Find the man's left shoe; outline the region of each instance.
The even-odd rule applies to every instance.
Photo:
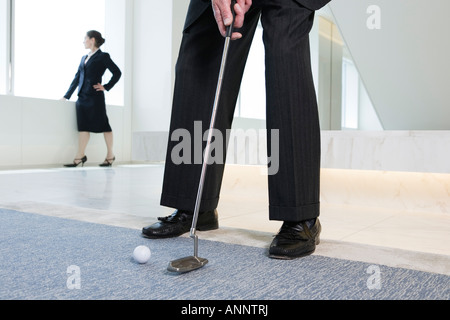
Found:
[[[273,241],[269,249],[269,257],[275,259],[291,260],[309,255],[313,253],[320,242],[321,225],[318,218],[312,220],[297,222],[284,222],[278,234]]]

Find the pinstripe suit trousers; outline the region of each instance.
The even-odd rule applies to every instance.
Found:
[[[300,221],[320,217],[320,175],[321,141],[317,102],[311,69],[309,35],[314,20],[315,12],[294,1],[276,0],[260,6],[254,5],[247,14],[244,25],[240,30],[244,37],[231,43],[215,128],[221,131],[225,138],[227,130],[231,128],[243,73],[255,31],[260,18],[264,30],[263,39],[265,47],[266,85],[266,102],[268,141],[268,155],[272,156],[273,143],[277,143],[279,152],[279,169],[276,174],[268,175],[269,213],[270,220],[285,221]],[[179,142],[172,139],[172,134],[179,129],[186,129],[194,138],[194,129],[195,123],[201,122],[203,131],[209,129],[210,120],[222,55],[224,40],[219,31],[210,8],[184,30],[182,42],[176,67],[176,77],[168,146],[161,200],[161,205],[182,210],[194,211],[202,164],[191,163],[175,164],[172,158],[172,152]],[[209,211],[218,207],[225,164],[215,163],[208,166],[200,211]],[[279,130],[279,141],[271,141],[271,129]],[[224,157],[226,157],[226,145],[224,145]],[[194,142],[192,141],[192,153],[194,153]]]

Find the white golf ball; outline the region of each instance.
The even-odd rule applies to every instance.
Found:
[[[151,256],[151,252],[149,248],[146,246],[139,246],[137,247],[136,247],[133,253],[133,257],[137,263],[138,262],[140,264],[146,264],[149,260]]]

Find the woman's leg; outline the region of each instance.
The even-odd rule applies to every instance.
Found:
[[[107,147],[107,155],[106,159],[110,161],[111,162],[115,157],[113,150],[113,145],[114,141],[113,132],[105,132],[104,135],[105,140]]]
[[[80,159],[82,159],[85,155],[85,151],[87,146],[90,139],[90,133],[88,132],[80,132],[79,135],[79,142],[78,151],[76,157],[76,162],[81,161]]]

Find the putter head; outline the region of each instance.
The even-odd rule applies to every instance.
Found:
[[[170,262],[168,267],[167,270],[171,272],[178,273],[185,273],[193,271],[201,268],[207,264],[208,260],[206,259],[193,256],[189,256],[191,257],[187,257]]]

